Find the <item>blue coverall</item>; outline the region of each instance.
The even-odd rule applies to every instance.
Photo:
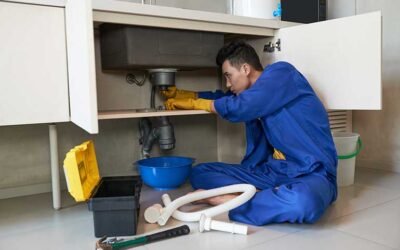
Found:
[[[230,219],[248,224],[259,225],[282,222],[299,223],[313,223],[321,216],[329,205],[336,200],[337,194],[336,176],[337,156],[330,130],[327,114],[322,104],[303,75],[287,62],[278,62],[268,66],[252,86],[238,95],[225,94],[220,91],[214,92],[199,92],[199,98],[214,99],[214,105],[217,112],[220,116],[232,122],[245,122],[246,126],[247,147],[245,157],[240,164],[228,164],[219,162],[199,164],[193,169],[190,180],[194,189],[209,189],[229,185],[243,183],[252,184],[259,190],[251,200],[239,207],[228,212]],[[273,157],[274,148],[284,154],[285,159],[277,159]]]

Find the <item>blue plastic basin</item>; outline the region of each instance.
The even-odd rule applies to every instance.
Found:
[[[194,160],[193,158],[183,157],[156,157],[140,160],[136,162],[136,163],[139,168],[140,174],[144,183],[158,190],[168,190],[177,188],[184,183],[187,179],[189,177]]]

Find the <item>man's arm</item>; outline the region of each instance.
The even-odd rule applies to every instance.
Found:
[[[216,113],[217,115],[217,112],[214,105],[214,101],[211,101],[210,106],[210,110],[212,113]]]

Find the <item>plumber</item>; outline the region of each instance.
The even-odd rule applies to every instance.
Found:
[[[221,48],[216,59],[217,63],[221,68],[229,90],[225,93],[219,90],[215,92],[194,92],[182,90],[171,87],[162,93],[167,99],[165,105],[167,109],[192,109],[212,112],[231,122],[244,122],[246,126],[247,147],[245,156],[240,164],[230,164],[219,162],[198,164],[193,170],[190,180],[194,189],[210,189],[235,184],[246,183],[254,185],[258,191],[250,201],[228,212],[230,219],[253,225],[262,225],[285,222],[296,223],[313,223],[318,220],[330,204],[336,200],[337,194],[336,176],[337,156],[330,129],[327,113],[323,105],[304,76],[292,65],[286,62],[279,62],[268,65],[264,70],[254,48],[242,41],[234,41]],[[205,201],[213,205],[217,205],[235,197],[236,193],[212,198]]]

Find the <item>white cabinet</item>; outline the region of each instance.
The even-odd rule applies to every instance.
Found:
[[[261,19],[165,7],[136,4],[124,1],[106,0],[71,0],[66,3],[67,39],[69,66],[69,74],[71,113],[71,120],[91,133],[98,133],[97,119],[105,119],[150,116],[173,115],[204,114],[202,111],[187,111],[144,113],[116,112],[105,114],[98,114],[96,97],[95,60],[93,36],[93,25],[100,23],[116,23],[143,26],[207,31],[224,33],[227,39],[238,37],[245,38],[255,46],[265,64],[280,60],[285,60],[290,62],[303,72],[324,103],[327,109],[381,109],[381,19],[380,12],[347,18],[305,25],[283,28],[291,24],[274,20],[265,20]],[[265,44],[270,41],[275,42],[280,38],[281,50],[266,54],[263,50]]]
[[[14,3],[0,2],[0,80],[0,125],[10,125],[39,123],[62,122],[69,121],[69,110],[66,53],[64,8]]]
[[[271,54],[263,53],[262,58],[265,64],[272,61],[287,61],[293,64],[308,80],[328,110],[370,110],[381,109],[381,12],[374,12],[366,14],[337,19],[305,25],[301,25],[277,30],[273,41],[280,40],[281,50]]]

